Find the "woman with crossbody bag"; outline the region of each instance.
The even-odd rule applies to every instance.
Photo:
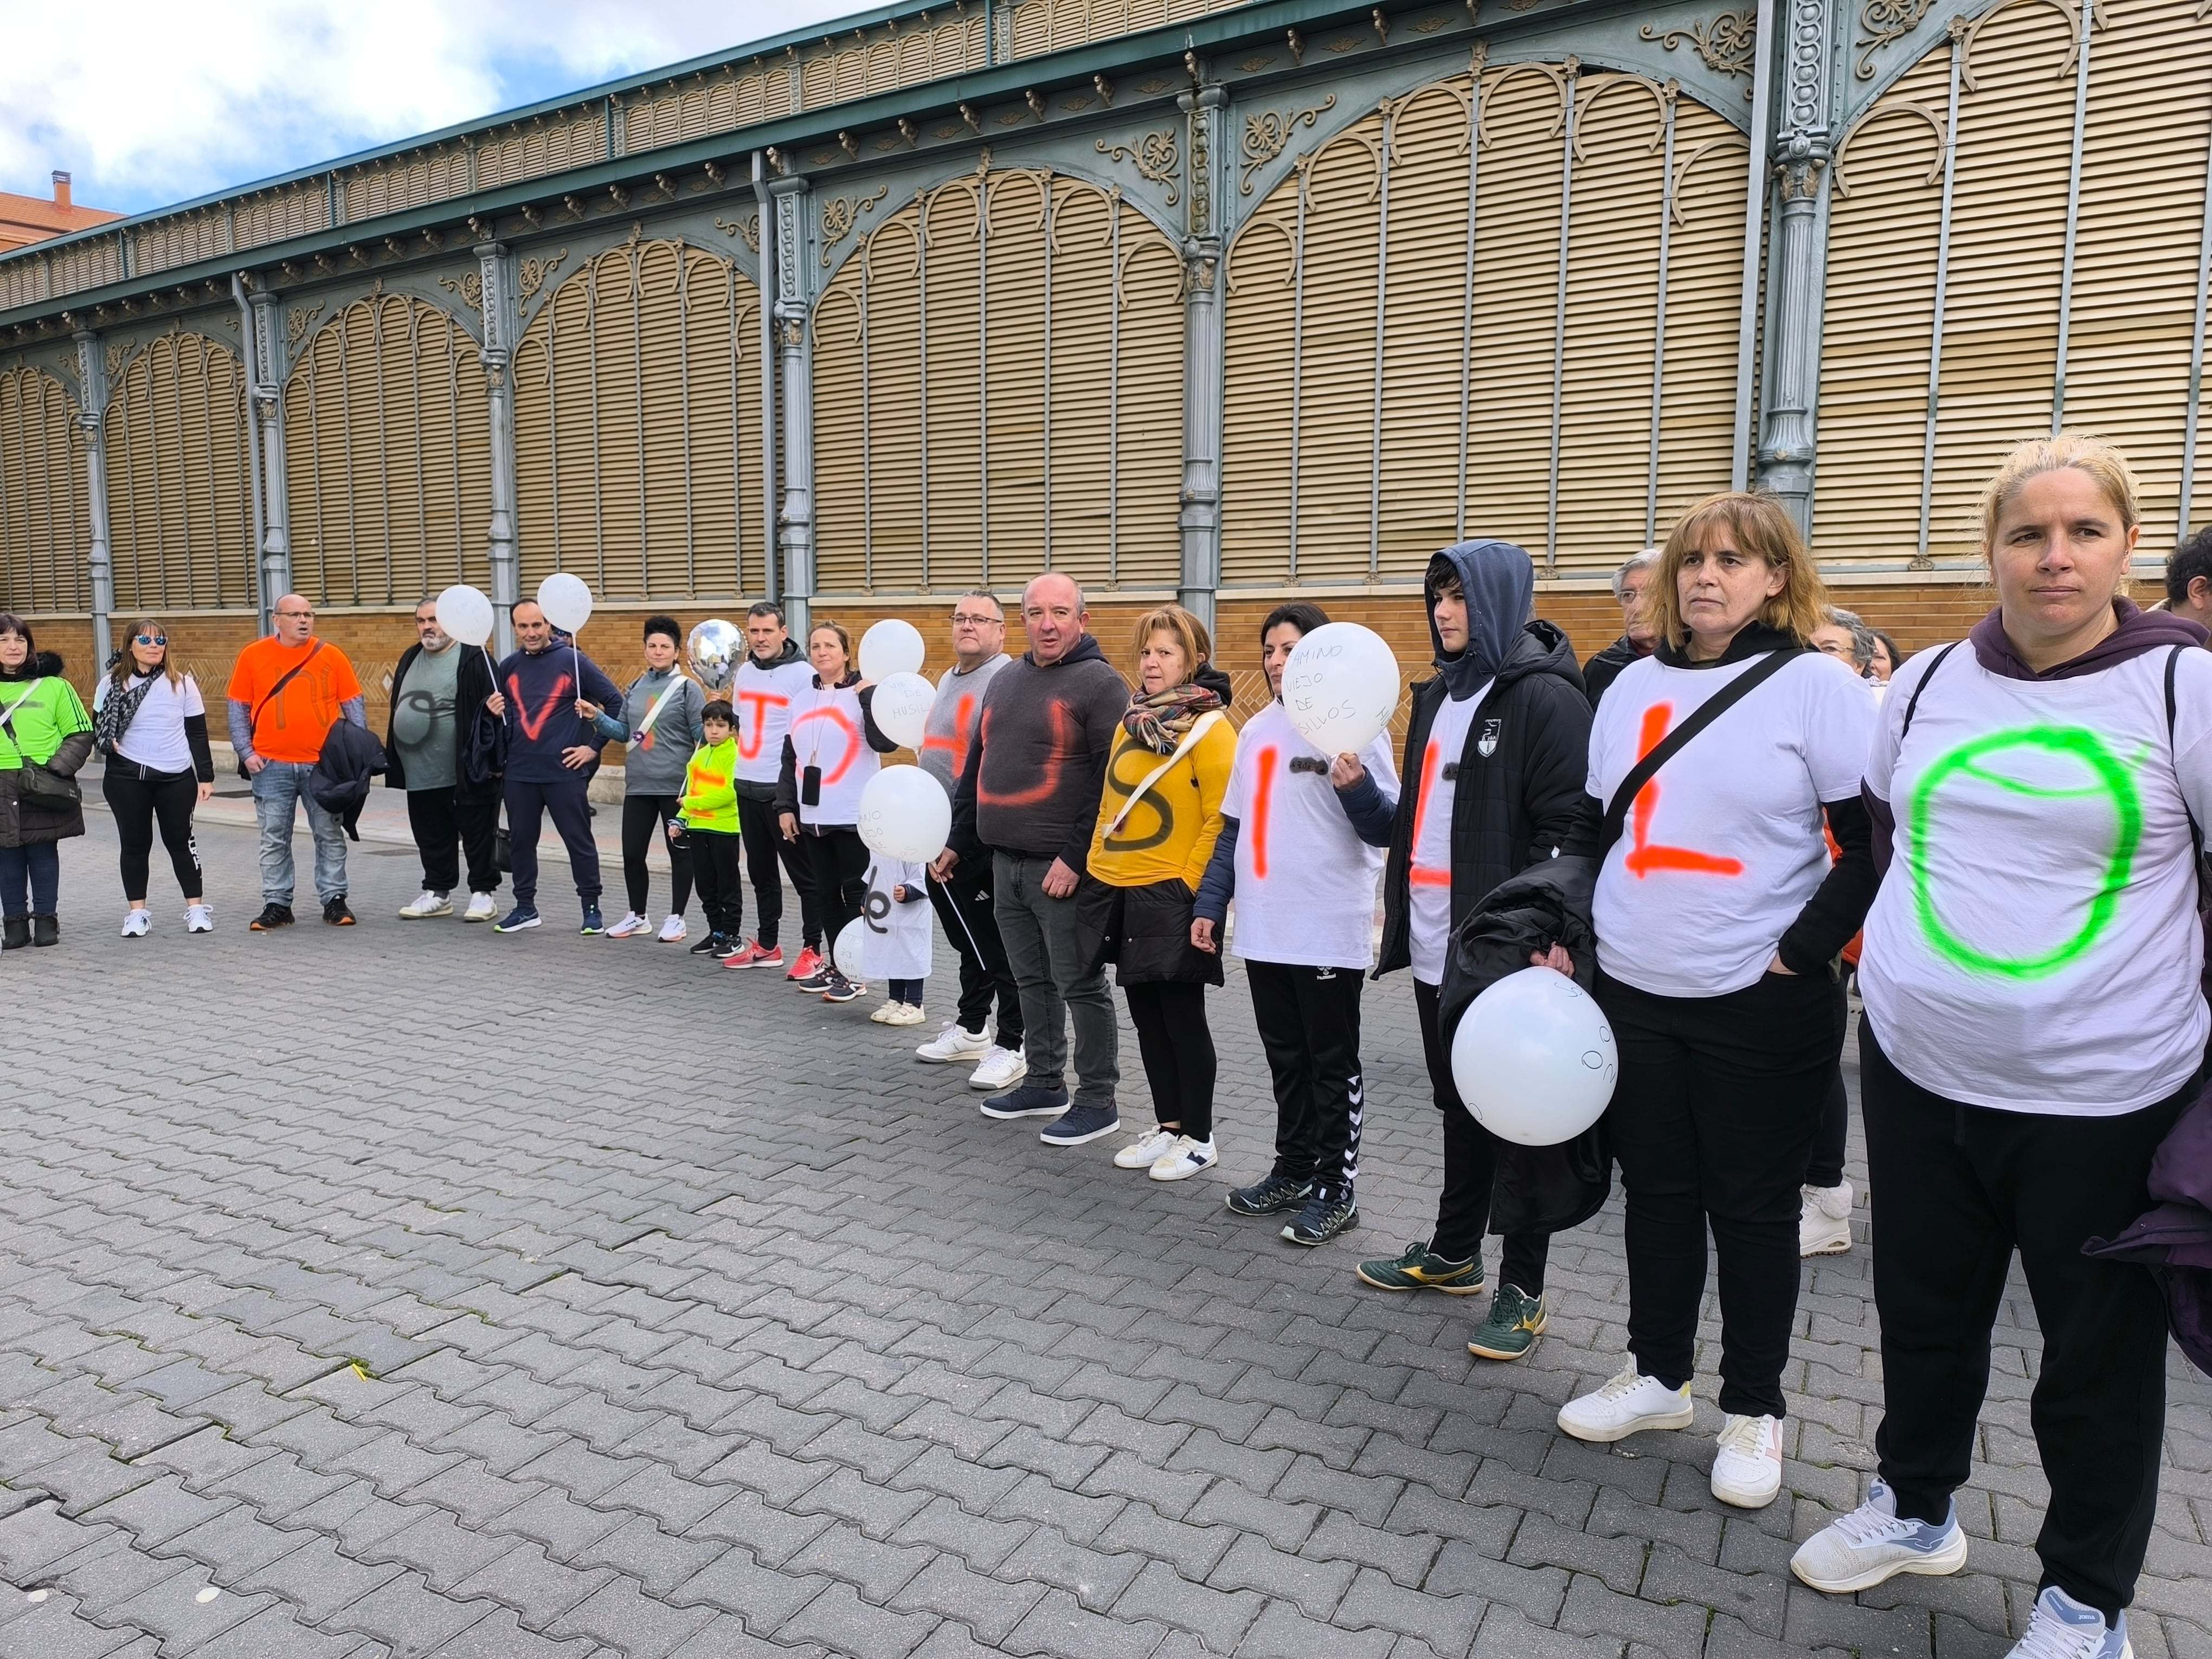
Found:
[[[647,850],[657,837],[668,848],[671,872],[671,908],[657,935],[661,943],[680,942],[688,936],[684,915],[693,887],[692,858],[676,826],[688,763],[700,741],[705,696],[700,686],[684,674],[678,663],[683,634],[674,617],[659,614],[647,618],[642,629],[645,672],[629,684],[624,698],[627,738],[616,736],[612,720],[601,725],[602,736],[628,743],[621,834],[628,912],[607,931],[607,938],[626,938],[650,933]],[[706,940],[693,953],[703,953]]]
[[[99,687],[94,714],[95,743],[106,756],[101,792],[116,821],[127,911],[120,933],[125,939],[145,937],[152,924],[147,907],[151,852],[156,824],[185,901],[187,933],[211,933],[215,923],[205,897],[193,831],[194,812],[212,794],[214,772],[203,696],[194,677],[176,668],[164,624],[146,617],[134,624],[115,663]]]
[[[1133,632],[1139,678],[1110,753],[1086,868],[1075,896],[1078,947],[1097,963],[1111,961],[1136,1029],[1157,1122],[1115,1154],[1117,1168],[1146,1170],[1156,1181],[1182,1180],[1218,1163],[1212,1118],[1218,1060],[1205,1010],[1204,989],[1224,982],[1220,957],[1191,945],[1195,895],[1224,825],[1223,807],[1235,758],[1236,736],[1224,712],[1232,693],[1227,677],[1210,664],[1211,639],[1204,623],[1180,606],[1166,605],[1143,616]]]
[[[1720,1262],[1722,1431],[1710,1480],[1716,1498],[1737,1507],[1762,1508],[1779,1493],[1785,1404],[1782,1386],[1799,1292],[1799,1195],[1846,1024],[1845,995],[1833,959],[1859,927],[1874,890],[1869,818],[1857,795],[1875,708],[1850,666],[1809,647],[1826,599],[1808,550],[1785,509],[1770,496],[1730,492],[1707,498],[1683,515],[1666,543],[1647,599],[1659,636],[1655,653],[1625,670],[1595,712],[1583,812],[1564,851],[1600,860],[1593,906],[1597,957],[1595,993],[1618,1043],[1619,1079],[1606,1122],[1624,1180],[1630,1301],[1627,1367],[1559,1413],[1559,1427],[1583,1441],[1612,1442],[1642,1430],[1686,1427],[1710,1228]],[[1823,813],[1843,854],[1832,864]]]
[[[80,789],[76,775],[93,750],[92,723],[56,653],[38,652],[29,624],[14,614],[0,614],[0,917],[5,920],[0,948],[58,945],[58,841],[85,834]]]

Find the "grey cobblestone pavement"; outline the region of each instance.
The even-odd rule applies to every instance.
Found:
[[[356,848],[351,891],[363,925],[256,937],[251,833],[213,825],[203,836],[220,932],[189,939],[157,858],[155,935],[121,941],[111,826],[64,849],[64,946],[6,957],[11,1083],[0,1111],[0,1655],[39,1659],[842,1656],[1550,1659],[1554,1656],[2002,1655],[2029,1605],[2041,1489],[2026,1420],[2039,1344],[2024,1291],[2007,1303],[1973,1486],[1960,1496],[1974,1553],[1966,1573],[1828,1601],[1788,1577],[1789,1549],[1860,1492],[1880,1396],[1866,1248],[1808,1267],[1792,1365],[1784,1499],[1747,1516],[1710,1498],[1712,1379],[1700,1377],[1698,1430],[1591,1449],[1554,1431],[1556,1407],[1617,1368],[1626,1344],[1617,1206],[1554,1249],[1552,1333],[1522,1366],[1488,1366],[1462,1348],[1480,1306],[1362,1291],[1350,1267],[1426,1232],[1438,1145],[1403,979],[1370,988],[1364,1228],[1312,1254],[1220,1207],[1226,1186],[1263,1168],[1273,1117],[1240,978],[1214,997],[1226,1158],[1214,1178],[1165,1187],[980,1115],[963,1069],[915,1064],[903,1032],[651,943],[579,939],[556,865],[542,932],[396,921],[419,872],[404,848]],[[2212,1391],[2177,1358],[2165,1498],[2132,1629],[2143,1659],[2212,1655]],[[1124,1121],[1147,1114],[1131,1041]],[[931,1011],[950,1012],[943,945]]]

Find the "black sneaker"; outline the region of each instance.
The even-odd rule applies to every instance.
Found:
[[[832,969],[829,973],[821,994],[824,1002],[842,1004],[854,1000],[864,993],[865,986],[848,980],[841,973]]]
[[[1303,1180],[1273,1173],[1261,1182],[1251,1186],[1230,1191],[1225,1200],[1226,1207],[1235,1213],[1249,1216],[1262,1215],[1301,1206],[1312,1194],[1313,1184],[1310,1179]]]
[[[984,1100],[980,1106],[981,1114],[993,1119],[1009,1120],[1036,1116],[1058,1116],[1068,1110],[1070,1097],[1064,1087],[1048,1087],[1034,1083],[1025,1083],[1009,1092]]]
[[[324,904],[322,916],[326,924],[337,927],[350,927],[356,924],[356,920],[348,906],[344,894],[332,897]]]
[[[264,909],[250,924],[250,931],[270,931],[295,925],[294,913],[289,906],[272,902],[265,904]]]
[[[1306,1247],[1318,1246],[1358,1226],[1356,1200],[1349,1195],[1340,1197],[1316,1194],[1309,1199],[1297,1218],[1283,1229],[1280,1236],[1286,1241]]]
[[[719,955],[722,953],[723,935],[711,933],[689,947],[688,954],[696,956]]]

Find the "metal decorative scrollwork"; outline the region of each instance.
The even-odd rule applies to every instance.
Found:
[[[1859,79],[1872,79],[1875,74],[1872,55],[1912,32],[1928,14],[1934,0],[1866,0],[1861,10],[1861,27],[1866,33],[1854,43],[1861,53],[1855,71]]]
[[[1095,149],[1112,161],[1130,162],[1146,180],[1167,186],[1164,199],[1165,206],[1176,206],[1180,198],[1175,182],[1180,161],[1176,132],[1170,128],[1142,134],[1133,147],[1094,140]]]
[[[1707,67],[1722,75],[1750,78],[1755,49],[1756,13],[1749,9],[1719,13],[1709,21],[1695,20],[1689,28],[1659,32],[1648,23],[1639,29],[1640,39],[1659,41],[1666,50],[1674,51],[1683,39],[1687,37]],[[1869,9],[1886,3],[1913,4],[1916,0],[1868,0]]]
[[[821,222],[823,242],[821,261],[825,269],[832,263],[832,250],[853,233],[859,216],[869,211],[889,193],[885,185],[866,197],[844,197],[830,198],[823,204]]]
[[[471,272],[465,274],[458,280],[449,277],[438,277],[439,285],[463,298],[471,310],[482,310],[482,281],[480,273]]]
[[[296,348],[324,307],[319,304],[304,309],[296,309],[289,313],[287,319],[288,344]]]
[[[518,292],[520,299],[525,304],[532,300],[567,257],[568,250],[564,248],[549,258],[526,258],[520,262],[518,276]]]
[[[740,222],[733,222],[717,217],[714,222],[715,227],[727,235],[742,238],[750,251],[758,255],[760,250],[760,216],[757,212]]]
[[[1302,111],[1283,113],[1269,111],[1248,116],[1243,137],[1240,191],[1248,196],[1252,193],[1254,174],[1280,155],[1299,127],[1310,129],[1316,125],[1319,116],[1334,107],[1338,98],[1332,93],[1322,104]]]

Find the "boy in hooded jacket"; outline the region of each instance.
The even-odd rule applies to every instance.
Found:
[[[1384,878],[1384,925],[1376,976],[1410,965],[1426,1065],[1444,1133],[1444,1176],[1436,1231],[1395,1259],[1362,1262],[1358,1276],[1380,1289],[1475,1295],[1488,1288],[1481,1254],[1502,1143],[1474,1120],[1458,1093],[1437,1015],[1443,970],[1456,927],[1499,883],[1553,855],[1577,817],[1587,777],[1590,709],[1569,639],[1555,624],[1533,619],[1534,566],[1526,550],[1506,541],[1480,540],[1456,544],[1433,556],[1423,581],[1437,676],[1416,686],[1401,771],[1403,782]],[[1507,1237],[1500,1279],[1488,1316],[1468,1346],[1478,1357],[1513,1360],[1528,1353],[1545,1328],[1544,1276],[1549,1239],[1541,1234]]]

